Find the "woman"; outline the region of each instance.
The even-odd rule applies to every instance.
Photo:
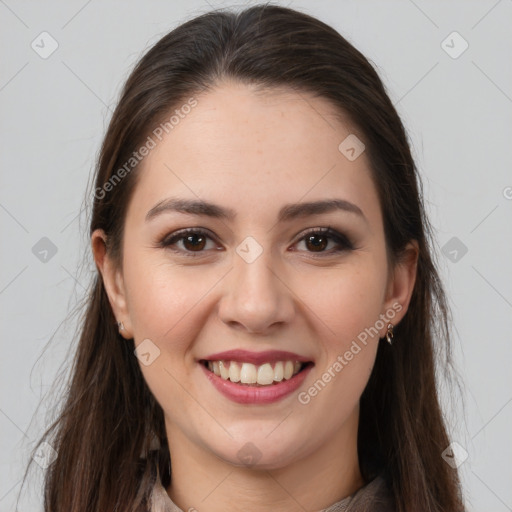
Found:
[[[448,346],[447,307],[429,244],[430,230],[404,128],[377,75],[365,57],[334,30],[318,20],[288,8],[263,5],[235,13],[220,11],[204,14],[174,29],[144,55],[127,81],[103,142],[97,169],[91,225],[91,245],[98,272],[92,286],[69,389],[61,415],[44,436],[58,454],[45,476],[45,510],[54,512],[199,510],[304,511],[458,511],[463,509],[458,474],[441,456],[450,443],[438,399],[434,372],[436,345]]]

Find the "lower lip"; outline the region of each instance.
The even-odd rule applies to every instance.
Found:
[[[199,363],[205,373],[206,376],[215,387],[225,396],[232,401],[243,404],[265,404],[277,402],[297,390],[301,385],[311,369],[314,365],[309,365],[289,380],[284,380],[276,384],[265,386],[252,386],[244,384],[238,384],[222,378],[209,370],[201,363]]]

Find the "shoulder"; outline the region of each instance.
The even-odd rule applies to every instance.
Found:
[[[346,512],[394,512],[396,510],[392,494],[386,482],[383,477],[379,475],[356,492],[350,503],[346,509]]]
[[[159,478],[157,478],[151,493],[149,503],[149,512],[183,512],[180,508],[176,506],[167,493],[164,487],[163,487]]]
[[[392,495],[383,477],[377,476],[354,494],[348,505],[340,502],[328,508],[325,512],[394,512],[396,511]],[[149,512],[184,512],[174,504],[163,487],[158,478],[151,492]]]

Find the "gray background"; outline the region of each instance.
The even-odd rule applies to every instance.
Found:
[[[280,2],[319,17],[339,30],[375,64],[406,125],[424,183],[427,207],[437,234],[440,269],[453,307],[455,360],[464,383],[465,417],[458,398],[442,388],[453,438],[470,454],[460,468],[469,510],[512,511],[511,374],[512,291],[511,250],[512,189],[511,156],[512,131],[511,0],[469,1],[297,1]],[[122,84],[136,61],[159,38],[181,22],[212,7],[243,5],[235,2],[199,1],[30,1],[0,0],[1,44],[0,106],[1,161],[0,216],[2,243],[0,274],[1,354],[0,437],[0,511],[12,511],[28,453],[46,420],[52,400],[38,407],[74,339],[77,318],[69,315],[85,291],[94,267],[89,255],[83,268],[78,266],[87,250],[87,204],[82,202],[104,132]],[[49,50],[51,41],[38,36],[46,30],[59,45],[56,51],[44,60],[31,46],[34,40],[40,52]],[[25,512],[40,510],[36,486],[19,507]],[[464,40],[449,35],[456,30],[470,46],[459,56]],[[46,236],[58,252],[43,253],[49,241],[39,241]],[[36,465],[32,481],[36,484],[43,471]]]

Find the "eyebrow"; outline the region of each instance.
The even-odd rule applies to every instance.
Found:
[[[175,212],[195,215],[206,216],[218,219],[231,221],[236,218],[236,214],[235,210],[201,200],[184,199],[174,198],[169,198],[159,202],[152,208],[148,212],[146,216],[146,222],[166,212]],[[278,222],[284,222],[299,218],[333,212],[334,211],[343,211],[357,215],[367,222],[369,222],[360,208],[355,204],[343,199],[330,199],[311,202],[292,203],[283,206],[278,213]]]

